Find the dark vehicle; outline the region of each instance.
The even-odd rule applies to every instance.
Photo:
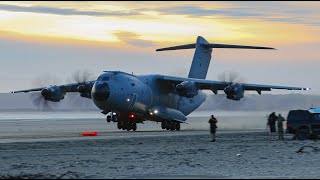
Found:
[[[312,108],[311,108],[307,110],[290,110],[287,119],[287,133],[294,134],[294,139],[304,140],[305,139],[316,139],[320,133],[320,109]]]

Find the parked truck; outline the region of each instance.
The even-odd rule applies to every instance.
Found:
[[[317,139],[320,133],[320,109],[315,108],[311,108],[307,110],[293,110],[289,111],[287,118],[286,127],[286,132],[294,135],[293,139],[305,140],[306,139]]]

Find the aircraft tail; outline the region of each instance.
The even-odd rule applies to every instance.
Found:
[[[218,44],[212,44],[210,43],[202,37],[198,36],[196,43],[183,45],[164,48],[158,49],[156,51],[178,50],[185,49],[191,49],[195,48],[196,49],[194,55],[191,67],[189,73],[188,78],[190,78],[205,79],[206,77],[209,66],[211,60],[212,48],[231,48],[252,49],[275,49],[273,48],[268,47],[248,46],[238,45]]]

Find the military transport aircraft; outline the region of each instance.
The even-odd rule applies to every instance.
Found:
[[[25,90],[15,91],[11,93],[25,93],[38,91],[46,101],[58,102],[64,99],[65,93],[76,92],[80,93],[81,97],[92,99],[93,103],[107,116],[107,122],[116,122],[119,129],[136,131],[137,127],[136,123],[141,123],[146,120],[160,122],[162,129],[173,130],[180,130],[180,123],[186,122],[186,116],[198,108],[206,99],[206,94],[201,90],[210,90],[217,95],[219,90],[223,90],[227,99],[233,100],[237,101],[244,97],[244,91],[257,91],[260,95],[262,91],[271,91],[271,89],[302,90],[307,90],[310,88],[267,85],[205,80],[210,62],[213,48],[231,48],[254,49],[275,49],[268,47],[246,46],[239,45],[217,44],[211,44],[202,37],[198,36],[196,43],[165,48],[157,49],[157,51],[188,49],[196,48],[188,77],[176,77],[156,74],[144,75],[135,75],[119,71],[105,71],[95,80],[62,85],[56,85]]]

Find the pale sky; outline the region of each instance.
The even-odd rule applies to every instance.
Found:
[[[207,78],[211,80],[218,80],[218,75],[225,71],[236,71],[249,83],[310,87],[312,90],[303,93],[310,94],[320,94],[320,84],[317,80],[320,64],[319,58],[320,50],[320,2],[216,2],[189,2],[109,2],[79,2],[49,2],[34,2],[30,1],[20,2],[0,1],[0,83],[0,92],[6,92],[34,87],[33,82],[42,77],[55,76],[54,80],[62,84],[70,81],[73,73],[79,70],[88,70],[97,76],[105,70],[119,70],[136,74],[162,74],[186,77],[190,67],[194,50],[156,52],[155,49],[168,46],[193,43],[199,35],[214,43],[253,45],[275,47],[276,51],[221,49],[214,49],[213,56]],[[293,93],[290,91],[278,90],[274,93]]]

